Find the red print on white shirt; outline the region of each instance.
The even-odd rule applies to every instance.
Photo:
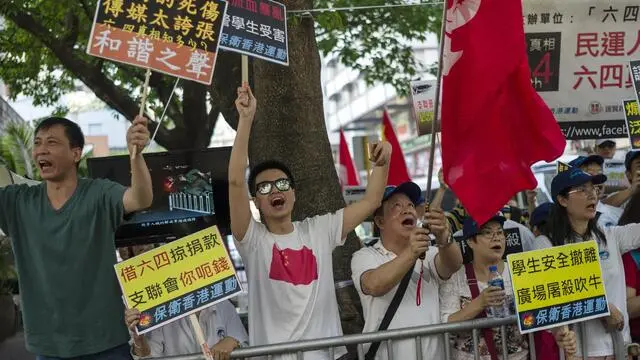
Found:
[[[312,250],[305,246],[298,250],[286,248],[281,250],[274,244],[272,251],[272,257],[269,275],[269,279],[283,281],[295,285],[307,285],[318,279],[317,262],[316,258]]]

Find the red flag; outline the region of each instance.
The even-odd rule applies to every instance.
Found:
[[[472,217],[482,224],[503,207],[513,195],[522,190],[535,188],[537,183],[529,166],[540,160],[552,161],[562,154],[565,146],[565,139],[552,113],[532,87],[525,45],[521,1],[455,0],[447,0],[446,31],[444,47],[442,108],[442,154],[445,179]]]
[[[340,181],[342,186],[355,186],[359,185],[359,178],[355,168],[355,166],[350,154],[346,140],[342,129],[340,129],[339,159],[340,167]]]
[[[388,179],[387,184],[396,186],[400,184],[411,180],[406,165],[404,155],[396,136],[389,116],[387,111],[385,109],[383,116],[383,139],[390,143],[392,150]]]

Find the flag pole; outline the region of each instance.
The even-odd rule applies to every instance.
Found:
[[[443,3],[442,22],[441,31],[440,35],[438,67],[436,85],[436,93],[433,119],[431,133],[431,145],[430,149],[428,171],[426,197],[430,203],[432,177],[433,175],[435,155],[436,141],[436,131],[439,118],[439,111],[441,99],[440,93],[441,93],[442,76],[445,35],[446,15],[448,0]]]

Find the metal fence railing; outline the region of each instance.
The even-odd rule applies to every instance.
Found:
[[[506,326],[517,324],[516,316],[505,318],[492,318],[476,319],[468,321],[407,328],[343,336],[251,347],[235,350],[231,355],[231,359],[238,359],[265,356],[270,360],[274,355],[295,354],[298,360],[304,360],[304,352],[316,350],[329,350],[329,359],[334,359],[334,348],[349,345],[357,345],[358,360],[364,360],[364,344],[380,341],[386,343],[387,359],[394,360],[392,343],[397,340],[414,339],[416,346],[416,360],[432,360],[423,358],[421,342],[423,336],[443,336],[445,343],[445,356],[447,360],[451,359],[451,348],[449,344],[450,334],[466,331],[472,331],[474,350],[474,358],[480,360],[478,349],[480,330],[486,328],[500,328],[502,338],[506,340]],[[612,333],[615,350],[615,360],[621,360],[626,359],[626,348],[620,331]],[[192,354],[179,356],[165,357],[164,360],[203,360],[203,354]],[[529,334],[529,348],[531,360],[536,360],[533,334]],[[503,359],[507,359],[508,355],[506,341],[503,341],[500,351]],[[581,341],[583,347],[582,354],[586,353],[586,341]],[[379,351],[383,351],[382,346]]]
[[[185,210],[209,214],[213,213],[214,209],[213,193],[208,191],[207,191],[199,195],[192,194],[184,192],[177,192],[169,194],[169,207],[170,211],[177,209]]]

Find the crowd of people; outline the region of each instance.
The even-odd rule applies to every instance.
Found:
[[[615,352],[610,331],[621,331],[627,344],[640,339],[640,230],[640,195],[636,190],[640,182],[640,152],[628,152],[625,163],[630,187],[605,198],[601,196],[606,177],[602,173],[603,157],[597,154],[573,160],[570,169],[555,176],[551,184],[552,202],[531,207],[530,215],[511,204],[482,225],[468,216],[461,205],[446,213],[439,207],[444,186],[427,208],[420,187],[412,182],[387,187],[391,146],[384,141],[375,145],[370,153],[373,166],[363,199],[329,213],[293,222],[292,213],[297,198],[295,176],[286,164],[272,160],[254,166],[246,179],[249,138],[258,102],[246,83],[237,90],[238,128],[229,163],[229,200],[232,236],[246,266],[249,288],[248,335],[230,301],[224,301],[197,313],[208,350],[216,360],[227,359],[236,348],[329,337],[342,335],[333,274],[332,253],[355,228],[372,216],[379,240],[360,248],[351,259],[352,280],[361,300],[366,332],[455,322],[497,315],[496,307],[513,314],[513,291],[504,257],[506,246],[505,230],[517,229],[525,251],[591,240],[597,241],[611,315],[586,322],[584,335],[564,326],[537,333],[536,350],[539,359],[556,359],[560,352],[583,359],[612,359]],[[107,180],[78,178],[77,168],[85,141],[78,125],[64,118],[47,118],[36,127],[33,154],[44,182],[36,186],[16,185],[0,189],[0,228],[11,237],[19,275],[27,348],[41,360],[77,359],[90,360],[113,360],[181,355],[203,351],[185,318],[141,336],[135,332],[140,313],[135,309],[125,309],[113,270],[116,259],[113,238],[125,215],[145,208],[152,204],[151,178],[143,156],[131,157],[131,187],[126,187]],[[443,359],[448,346],[455,359],[472,359],[476,349],[483,360],[497,360],[505,341],[510,360],[529,359],[530,345],[515,326],[510,326],[505,339],[494,328],[484,331],[475,350],[471,333],[455,333],[448,345],[440,335],[423,337],[420,350],[412,339],[395,341],[389,350],[386,342],[365,345],[367,359],[387,360],[387,351],[399,359],[413,359],[418,350],[424,359]],[[140,153],[150,139],[145,117],[137,117],[126,134],[129,148]],[[305,360],[350,359],[355,357],[344,348],[305,352]],[[472,262],[465,264],[455,236],[462,236],[473,254]],[[491,274],[502,274],[504,288],[491,282]],[[251,200],[259,211],[260,221],[255,220],[250,209]],[[582,354],[580,337],[586,341],[587,354]],[[280,355],[278,359],[293,359],[296,355]]]

